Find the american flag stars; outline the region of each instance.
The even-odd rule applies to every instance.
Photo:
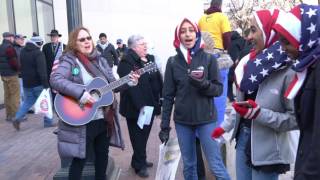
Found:
[[[242,80],[240,84],[240,89],[245,92],[253,91],[251,92],[253,92],[258,89],[260,83],[266,78],[275,70],[284,65],[288,63],[291,63],[291,61],[285,61],[289,59],[282,49],[279,42],[276,42],[271,46],[263,51],[263,53],[257,55],[256,59],[251,60],[247,62],[244,74]]]

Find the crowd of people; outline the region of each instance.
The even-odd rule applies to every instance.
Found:
[[[153,163],[147,160],[147,144],[155,116],[161,115],[161,129],[158,135],[161,142],[166,144],[170,137],[170,132],[174,126],[179,143],[183,165],[183,175],[186,180],[205,179],[202,152],[208,164],[208,168],[216,179],[227,180],[231,179],[224,161],[223,150],[220,141],[224,133],[233,130],[231,140],[236,139],[236,180],[278,180],[280,174],[286,173],[294,163],[294,180],[320,180],[320,146],[318,139],[320,123],[320,80],[320,30],[320,6],[301,4],[286,12],[278,9],[253,11],[250,21],[250,27],[242,37],[242,32],[232,31],[228,18],[221,10],[222,0],[212,0],[210,6],[196,24],[192,18],[183,18],[175,29],[173,45],[177,53],[167,59],[164,76],[158,71],[141,74],[139,70],[151,63],[155,63],[155,55],[149,54],[146,40],[143,36],[136,34],[129,36],[127,46],[121,38],[116,40],[117,49],[109,42],[105,33],[100,33],[96,47],[88,28],[79,27],[71,32],[66,45],[59,41],[61,34],[54,28],[48,35],[52,41],[44,45],[43,37],[35,33],[25,42],[26,36],[7,32],[2,33],[3,41],[0,47],[0,73],[4,88],[4,101],[6,113],[6,121],[10,122],[18,132],[21,128],[21,123],[27,119],[26,115],[44,89],[51,88],[52,99],[58,93],[78,101],[81,106],[90,107],[99,100],[93,93],[84,87],[98,77],[108,84],[116,82],[115,74],[123,79],[129,77],[128,82],[112,90],[112,94],[120,92],[120,104],[115,97],[111,105],[98,107],[93,117],[84,125],[76,126],[44,116],[44,127],[58,126],[58,151],[60,156],[72,158],[69,170],[69,179],[81,179],[83,168],[90,155],[94,153],[95,179],[106,179],[109,146],[123,147],[122,137],[119,124],[118,112],[125,118],[133,151],[130,165],[138,176],[145,178],[149,177],[148,168],[153,167]],[[141,113],[151,107],[150,123],[141,127],[138,123]],[[227,98],[232,105],[232,111],[226,116]],[[113,66],[117,66],[117,72],[112,71]],[[236,88],[234,95],[233,82]]]

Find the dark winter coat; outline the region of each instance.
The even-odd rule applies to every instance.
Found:
[[[124,91],[120,92],[120,114],[127,118],[136,119],[138,118],[140,110],[143,106],[154,106],[154,115],[159,115],[161,111],[160,100],[162,96],[162,90],[163,84],[160,72],[159,71],[155,72],[149,72],[141,75],[137,86],[131,87]],[[136,52],[131,49],[129,49],[127,53],[124,57],[120,62],[118,68],[118,73],[121,78],[131,72],[144,67],[144,63],[137,54]],[[147,55],[148,62],[154,62],[154,55]]]
[[[297,120],[300,131],[300,136],[299,143],[296,160],[295,169],[295,180],[316,180],[320,179],[320,139],[320,98],[320,59],[318,59],[316,63],[309,67],[307,76],[303,86],[295,99],[295,105]]]
[[[179,50],[177,55],[169,58],[166,67],[164,82],[163,95],[164,100],[163,102],[162,121],[161,128],[168,128],[170,123],[171,112],[173,108],[173,104],[175,105],[173,121],[183,124],[190,125],[197,125],[212,122],[217,120],[217,113],[212,101],[214,97],[220,96],[223,90],[223,86],[220,80],[218,65],[216,60],[213,55],[206,53],[202,50],[200,50],[193,55],[190,65],[188,65],[180,51]],[[188,74],[191,70],[197,69],[200,65],[204,67],[204,79],[210,83],[206,89],[199,89],[191,84]]]
[[[0,72],[1,76],[14,76],[18,74],[19,66],[19,65],[16,52],[14,48],[13,49],[13,44],[9,41],[5,39],[4,39],[1,45],[0,46]]]
[[[71,71],[76,68],[81,69],[76,60],[76,56],[72,53],[68,52],[60,57],[59,67],[51,74],[50,81],[52,88],[56,90],[60,93],[67,95],[75,99],[79,100],[85,90],[83,86],[82,73],[81,71],[75,75]],[[67,123],[60,122],[58,132],[58,151],[61,157],[73,157],[84,158],[86,153],[86,125],[78,126],[72,126],[65,124]],[[124,148],[124,143],[121,135],[121,131],[118,120],[117,116],[115,116],[115,126],[113,126],[113,133],[110,139],[110,145]],[[115,81],[112,70],[108,65],[105,60],[102,56],[98,55],[97,60],[98,65],[99,63],[99,68],[107,80],[107,81],[111,82]]]
[[[118,54],[120,61],[122,59],[127,52],[128,50],[127,46],[126,46],[124,43],[122,48],[118,47],[116,50]]]
[[[251,47],[246,41],[243,37],[241,37],[239,33],[237,31],[233,31],[231,37],[231,44],[228,50],[228,54],[229,54],[234,63],[234,64],[229,70],[228,78],[230,82],[234,77],[234,70],[237,64],[236,63],[237,59],[239,62],[243,56],[242,54],[246,53],[244,52],[245,50],[247,55],[248,54],[251,48]],[[239,56],[241,55],[242,57]]]
[[[45,55],[46,60],[46,64],[47,72],[48,80],[50,77],[50,76],[52,69],[53,63],[55,59],[55,57],[59,48],[61,48],[58,46],[63,45],[63,50],[65,49],[66,45],[61,43],[60,41],[58,45],[55,49],[55,51],[53,51],[53,43],[48,43],[43,46],[42,50]]]
[[[113,67],[113,65],[118,65],[119,63],[118,54],[115,49],[113,45],[110,42],[107,47],[104,49],[103,50],[99,44],[96,47],[97,49],[101,54],[107,61],[110,67]]]
[[[40,48],[35,45],[35,44],[28,42],[25,47],[21,51],[20,55],[21,71],[21,75],[23,82],[23,87],[26,88],[31,88],[42,85],[44,88],[48,88],[49,86],[47,75],[46,64],[45,56],[44,56],[43,52],[41,52]]]

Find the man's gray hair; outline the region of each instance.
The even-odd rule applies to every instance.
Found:
[[[211,0],[211,4],[210,5],[211,7],[214,6],[218,7],[222,6],[222,0]]]
[[[140,35],[136,34],[137,35],[131,35],[128,39],[128,48],[132,49],[133,48],[138,44],[136,43],[142,39],[144,39],[144,37]]]

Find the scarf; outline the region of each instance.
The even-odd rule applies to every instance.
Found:
[[[278,19],[274,27],[277,32],[283,36],[295,47],[299,50],[299,57],[295,61],[292,68],[296,73],[294,79],[290,84],[288,89],[286,90],[285,95],[288,99],[294,98],[301,88],[306,78],[307,70],[318,58],[320,55],[320,51],[319,47],[320,41],[319,36],[320,38],[320,7],[314,5],[300,4],[292,9],[290,12],[286,13]]]
[[[196,23],[191,23],[193,22],[186,18],[184,18],[181,22],[176,28],[175,31],[175,35],[173,44],[174,46],[177,50],[177,52],[181,51],[181,52],[187,63],[187,64],[191,64],[191,62],[192,56],[193,56],[200,50],[204,48],[204,43],[201,37],[201,33]],[[180,33],[181,25],[186,21],[193,25],[193,26],[196,31],[196,41],[194,47],[190,49],[185,48],[181,42],[180,37]]]
[[[238,87],[241,91],[246,93],[251,94],[257,90],[259,86],[269,75],[287,65],[291,61],[284,52],[281,47],[279,42],[274,42],[279,38],[275,35],[275,31],[271,28],[276,22],[276,21],[280,12],[279,10],[260,10],[253,13],[259,27],[262,31],[265,48],[261,53],[257,54],[254,49],[250,51],[249,59],[246,59],[237,66],[235,71],[236,81]]]

